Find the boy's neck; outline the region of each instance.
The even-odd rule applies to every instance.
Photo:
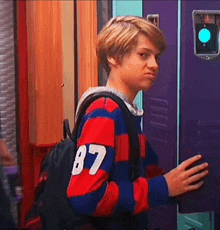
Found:
[[[106,87],[109,87],[115,89],[123,94],[124,94],[124,95],[127,99],[130,104],[133,104],[133,102],[137,94],[138,93],[130,92],[132,91],[128,89],[130,88],[123,86],[125,85],[120,84],[120,82],[116,81],[115,81],[111,78],[109,78],[107,82]]]

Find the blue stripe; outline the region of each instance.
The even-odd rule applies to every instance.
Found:
[[[147,144],[147,156],[144,161],[144,165],[145,167],[153,164],[158,164],[158,157],[148,142]]]
[[[82,196],[71,198],[69,198],[69,202],[71,206],[78,214],[87,215],[92,215],[96,210],[96,208],[98,204],[104,195],[106,190],[107,184],[106,182],[100,189],[90,194],[84,195],[86,196]]]
[[[115,120],[116,112],[116,111],[112,113],[109,112],[105,110],[101,109],[96,109],[98,110],[95,110],[91,113],[90,113],[88,117],[91,118],[101,117],[102,118],[110,118]]]
[[[150,189],[149,196],[149,200],[150,206],[151,208],[162,205],[166,205],[169,203],[169,199],[168,188],[165,178],[162,176],[161,176],[149,181],[149,191]]]
[[[116,123],[116,134],[117,136],[123,134],[127,134],[125,123],[123,115],[121,110],[118,110],[116,113],[116,118],[117,116]]]
[[[112,177],[111,179],[117,183],[119,187],[120,191],[120,199],[118,204],[115,210],[115,213],[132,212],[134,212],[133,211],[135,207],[134,193],[133,189],[133,185],[130,180],[130,163],[128,162],[117,162],[119,163],[115,163],[111,172]]]
[[[131,214],[134,211],[136,202],[135,202],[134,198],[134,194],[133,185],[130,181],[126,181],[122,182],[122,180],[120,184],[119,183],[120,195],[120,199],[118,204],[116,208],[116,213],[130,212]]]
[[[112,166],[112,168],[111,173],[112,177],[111,179],[117,183],[121,183],[121,181],[130,181],[130,174],[129,176],[130,168],[129,166],[131,164],[128,162],[118,162],[116,163]]]

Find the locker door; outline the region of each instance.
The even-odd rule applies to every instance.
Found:
[[[143,15],[145,18],[149,14],[159,14],[159,26],[164,32],[167,44],[167,49],[161,59],[160,64],[160,72],[157,80],[152,88],[148,91],[144,93],[144,108],[145,112],[144,119],[144,131],[148,138],[151,145],[159,158],[159,166],[166,170],[166,173],[176,166],[177,158],[177,38],[178,16],[178,1],[171,0],[173,1],[143,1]],[[159,229],[164,230],[177,229],[177,205],[169,205],[167,206],[161,206],[157,208],[153,208],[149,213],[150,230]]]
[[[218,211],[220,207],[220,150],[220,92],[219,88],[220,80],[219,73],[220,67],[220,63],[218,59],[214,59],[210,61],[200,59],[194,55],[193,48],[193,43],[192,10],[220,10],[220,1],[194,1],[182,0],[182,26],[181,61],[181,102],[180,110],[181,114],[180,121],[180,160],[182,161],[197,154],[201,154],[203,157],[203,161],[209,162],[210,166],[210,176],[206,179],[205,184],[201,190],[182,196],[179,209],[180,213],[187,213],[213,211]]]

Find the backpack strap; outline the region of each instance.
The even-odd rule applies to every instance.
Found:
[[[130,111],[125,104],[123,100],[114,94],[109,92],[99,92],[90,95],[83,101],[79,109],[79,114],[73,130],[70,136],[70,137],[73,141],[77,137],[77,133],[79,126],[86,111],[86,110],[92,102],[101,97],[106,97],[110,98],[116,102],[119,105],[124,117],[126,127],[129,137],[131,145],[130,148],[130,161],[131,165],[130,172],[130,178],[132,182],[136,180],[140,175],[139,168],[140,170],[140,147],[138,135],[138,131],[136,122],[135,117]]]
[[[69,120],[68,119],[64,119],[63,124],[63,135],[64,139],[66,139],[68,135],[70,138],[71,133],[70,129]]]

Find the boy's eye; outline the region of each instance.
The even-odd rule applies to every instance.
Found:
[[[140,53],[140,56],[143,58],[147,58],[149,55],[146,53]]]
[[[139,54],[143,59],[147,59],[150,55],[151,54],[145,53],[141,53]],[[155,56],[155,59],[158,64],[160,60],[160,56]]]

